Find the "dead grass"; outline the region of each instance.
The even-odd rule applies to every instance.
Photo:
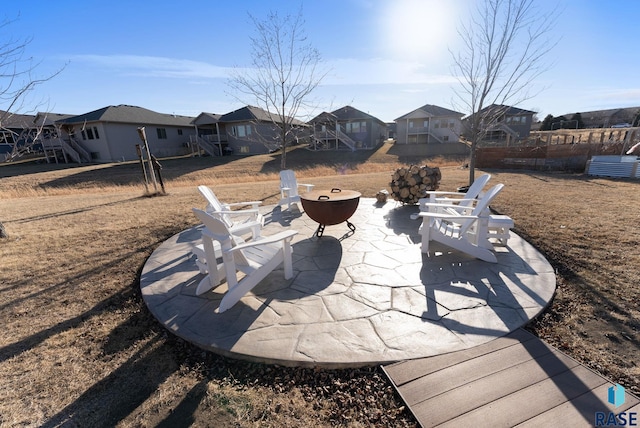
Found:
[[[308,369],[288,369],[238,362],[206,353],[172,336],[149,315],[138,291],[139,272],[149,254],[169,236],[196,223],[189,208],[203,205],[194,185],[203,183],[213,186],[222,200],[262,199],[268,204],[277,201],[277,157],[264,156],[247,158],[163,160],[163,173],[167,180],[168,196],[143,197],[136,164],[119,164],[62,169],[44,165],[0,166],[0,214],[10,238],[0,241],[0,316],[4,324],[0,337],[0,426],[115,426],[193,425],[198,426],[413,426],[413,420],[376,368],[344,371],[316,371]],[[636,394],[640,393],[640,309],[640,244],[634,228],[640,220],[636,202],[640,182],[594,178],[580,175],[493,171],[493,181],[507,185],[492,207],[515,218],[516,230],[544,253],[558,272],[558,292],[550,309],[529,327],[538,335],[585,364],[620,383]],[[383,150],[364,159],[340,152],[340,163],[319,152],[317,159],[294,152],[289,161],[301,177],[318,185],[359,189],[368,198],[387,186],[391,171],[403,163]],[[466,182],[468,173],[454,164],[443,168],[442,189],[452,190]]]

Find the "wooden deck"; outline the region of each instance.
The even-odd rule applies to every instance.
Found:
[[[608,388],[613,385],[610,381],[582,365],[523,329],[518,329],[509,335],[470,349],[432,357],[400,362],[385,366],[383,369],[422,427],[440,426],[475,427],[489,426],[494,427],[595,426],[596,412],[604,412],[608,418],[610,412],[636,412],[636,424],[640,424],[640,400],[627,392],[625,403],[617,408],[607,402]]]

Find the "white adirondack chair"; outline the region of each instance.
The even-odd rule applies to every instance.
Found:
[[[268,237],[262,237],[254,241],[238,244],[223,221],[197,208],[193,208],[194,215],[205,225],[202,234],[202,241],[205,254],[208,273],[206,277],[201,280],[196,289],[196,295],[202,294],[221,284],[226,277],[228,289],[221,301],[218,311],[223,312],[235,305],[244,295],[252,289],[271,272],[281,264],[284,264],[284,276],[286,280],[293,277],[291,240],[298,232],[292,230],[284,231]],[[215,252],[216,243],[221,248],[222,256],[222,263],[218,262]],[[239,281],[238,272],[245,274]]]
[[[429,254],[429,242],[433,240],[488,262],[496,263],[497,259],[492,250],[493,246],[489,240],[489,204],[502,189],[504,185],[498,184],[486,192],[481,198],[476,201],[470,214],[467,214],[469,207],[460,206],[456,204],[450,204],[434,203],[440,208],[446,208],[446,212],[423,211],[418,214],[423,220],[420,232],[422,236],[421,252]],[[431,203],[425,203],[426,208],[432,208]]]
[[[431,209],[426,209],[428,208],[425,204],[429,203],[430,204],[440,203],[449,204],[456,204],[467,207],[472,206],[475,200],[480,194],[485,186],[491,178],[491,174],[483,174],[483,175],[474,180],[474,181],[465,193],[441,191],[426,191],[428,198],[423,198],[419,200],[420,207],[421,211],[431,211],[438,212],[436,205],[430,205]]]
[[[235,203],[229,204],[220,202],[213,191],[209,187],[201,184],[198,189],[207,202],[206,212],[223,221],[233,236],[233,240],[237,245],[245,242],[243,235],[250,233],[253,240],[260,238],[264,220],[258,209],[262,201],[255,201]],[[196,257],[196,263],[199,269],[202,274],[207,274],[208,270],[205,251],[203,244],[198,244],[192,248],[192,252]],[[215,254],[219,259],[222,255],[219,243],[215,242],[214,246]],[[231,207],[238,206],[249,206],[253,207],[249,209],[232,210]]]
[[[261,229],[264,224],[264,219],[258,208],[262,201],[253,201],[234,203],[221,203],[215,194],[208,186],[201,185],[197,188],[207,202],[206,212],[222,220],[229,229],[231,233],[238,236],[246,233],[251,232],[253,239],[260,238]],[[244,209],[232,210],[232,207],[239,207],[251,205],[251,209]]]
[[[281,198],[278,204],[280,206],[287,205],[287,209],[290,209],[293,203],[300,204],[300,198],[298,190],[298,187],[301,186],[305,188],[305,192],[311,191],[315,186],[312,184],[304,184],[298,183],[295,174],[294,170],[282,170],[280,173],[280,188]]]

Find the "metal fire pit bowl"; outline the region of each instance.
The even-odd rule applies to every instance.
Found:
[[[315,233],[316,236],[321,237],[324,231],[325,226],[338,224],[346,221],[347,225],[353,233],[356,227],[351,223],[348,220],[356,210],[358,206],[361,193],[356,191],[334,188],[329,191],[325,190],[314,190],[300,195],[302,205],[306,213],[310,218],[319,223],[318,228]]]

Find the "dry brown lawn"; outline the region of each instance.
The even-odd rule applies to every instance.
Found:
[[[168,333],[148,312],[139,294],[139,272],[150,253],[169,236],[196,223],[189,208],[204,205],[194,186],[201,183],[212,186],[220,198],[231,202],[259,198],[269,205],[278,199],[278,156],[257,156],[245,158],[193,158],[162,161],[168,195],[144,197],[137,164],[119,164],[68,168],[60,166],[29,164],[0,166],[0,217],[10,237],[0,241],[0,315],[3,325],[0,335],[0,426],[354,426],[415,426],[415,422],[377,367],[349,370],[292,369],[235,361],[202,351]],[[574,174],[492,171],[493,181],[507,185],[492,207],[514,218],[517,232],[544,253],[557,271],[558,292],[550,308],[529,327],[534,333],[593,369],[624,385],[631,392],[640,394],[640,269],[638,181],[595,178]],[[368,198],[386,186],[395,167],[424,161],[390,155],[385,149],[367,154],[291,152],[288,161],[300,178],[318,185],[358,189]],[[465,183],[469,172],[441,159],[427,161],[430,166],[442,165],[441,189],[452,190]]]

